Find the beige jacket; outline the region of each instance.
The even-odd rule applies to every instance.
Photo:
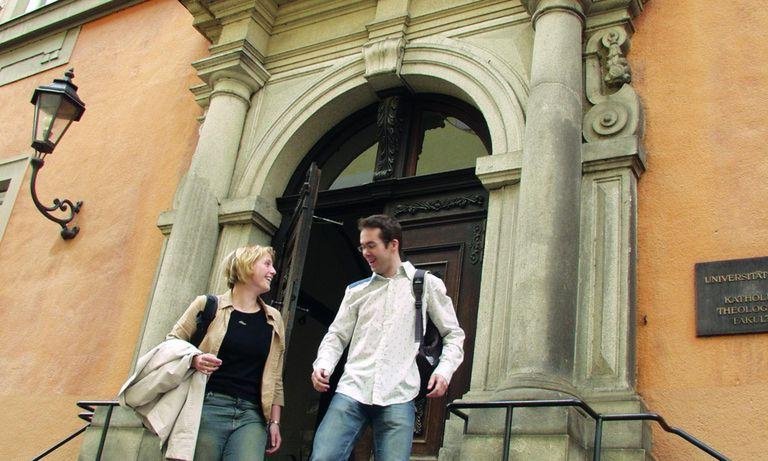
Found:
[[[272,405],[284,406],[283,382],[282,375],[285,346],[284,326],[280,312],[258,299],[260,304],[266,315],[267,321],[273,330],[269,353],[266,360],[262,377],[261,390],[261,404],[264,415],[265,421],[269,420]],[[199,346],[200,351],[217,355],[227,329],[231,314],[234,309],[231,298],[231,291],[218,296],[218,307],[216,315],[209,326],[205,337]],[[188,341],[196,329],[196,323],[197,313],[203,310],[205,306],[206,298],[203,294],[195,299],[174,326],[166,339],[179,339]]]
[[[172,339],[163,342],[138,359],[135,372],[120,389],[118,399],[121,405],[130,407],[142,418],[144,425],[158,435],[162,446],[167,444],[165,455],[167,459],[192,460],[194,455],[207,377],[190,367],[192,358],[201,352],[186,341]]]

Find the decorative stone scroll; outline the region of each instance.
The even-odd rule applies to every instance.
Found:
[[[585,87],[587,98],[594,105],[585,115],[583,123],[583,136],[588,143],[612,138],[632,136],[642,136],[642,112],[639,98],[631,85],[631,69],[625,56],[629,46],[628,34],[623,26],[613,26],[596,31],[590,38],[586,47],[586,83]]]

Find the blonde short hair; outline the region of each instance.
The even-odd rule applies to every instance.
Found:
[[[254,245],[237,248],[226,256],[222,264],[225,278],[230,289],[238,283],[244,282],[252,276],[253,272],[252,268],[255,262],[267,255],[271,256],[274,261],[275,255],[274,248],[267,246]]]

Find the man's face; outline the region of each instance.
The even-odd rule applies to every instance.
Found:
[[[363,228],[360,233],[360,248],[363,256],[369,265],[372,271],[383,276],[390,277],[394,275],[399,265],[399,259],[398,250],[399,242],[394,240],[385,245],[381,237],[381,229],[377,228]]]

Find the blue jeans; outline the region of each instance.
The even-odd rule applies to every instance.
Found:
[[[315,435],[311,457],[311,461],[340,461],[348,459],[357,441],[367,424],[371,424],[373,430],[374,446],[374,460],[379,461],[407,461],[410,457],[415,416],[415,407],[413,401],[385,406],[365,405],[343,394],[336,393],[333,397],[328,409]]]
[[[266,425],[257,405],[252,402],[220,393],[207,392],[204,400],[199,431],[194,456],[194,461],[237,460],[264,460],[267,440]]]

